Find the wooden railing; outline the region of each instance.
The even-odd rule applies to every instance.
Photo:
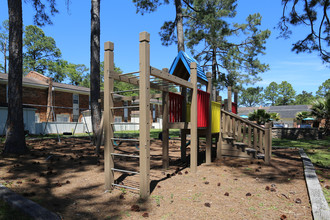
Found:
[[[224,138],[228,137],[232,137],[237,141],[235,142],[240,142],[246,144],[248,148],[254,149],[258,152],[264,154],[264,159],[266,164],[269,164],[271,156],[272,140],[270,123],[266,123],[264,128],[262,127],[233,113],[221,109],[221,133]]]

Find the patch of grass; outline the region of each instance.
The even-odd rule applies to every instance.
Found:
[[[1,200],[0,201],[0,219],[13,219],[28,220],[33,219],[28,216],[22,213],[18,210],[11,208],[8,204]]]
[[[139,130],[131,130],[129,131],[119,131],[115,132],[115,136],[118,137],[126,137],[137,138],[139,135]],[[158,139],[159,135],[162,131],[161,129],[151,129],[150,132],[150,138],[154,139]],[[176,138],[180,136],[180,130],[178,129],[170,129],[169,132],[169,136],[172,138]]]
[[[278,139],[273,139],[273,143],[272,141],[273,146],[293,147],[298,148],[303,148],[306,153],[311,160],[314,165],[325,168],[330,168],[330,136],[327,137],[321,140],[300,140]]]
[[[330,206],[330,190],[329,190],[325,188],[323,188],[323,193],[327,201],[329,206]]]

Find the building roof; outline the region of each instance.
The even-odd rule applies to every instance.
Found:
[[[78,86],[61,83],[55,82],[53,82],[53,88],[56,90],[68,90],[73,92],[77,92],[86,94],[88,93],[89,95],[90,90],[89,88]],[[23,85],[27,86],[46,87],[48,88],[49,84],[46,82],[42,80],[36,78],[30,77],[23,77]],[[3,82],[7,83],[8,81],[8,74],[6,74],[0,73],[0,82]]]
[[[23,77],[23,84],[33,85],[38,86],[38,85],[42,87],[48,87],[48,83],[45,82],[37,79],[31,78]],[[0,73],[0,82],[6,82],[7,84],[8,78],[8,74],[6,74]]]
[[[190,65],[193,61],[194,62],[197,64],[197,75],[198,79],[200,79],[206,82],[208,81],[206,75],[203,70],[202,68],[195,59],[191,57],[183,51],[180,51],[177,56],[174,60],[169,71],[169,73],[175,76],[177,76],[185,80],[188,80],[190,77]]]
[[[275,112],[280,114],[280,118],[295,118],[297,113],[303,111],[311,111],[309,106],[307,105],[287,105],[285,106],[271,106],[268,111],[269,112]]]
[[[260,109],[264,109],[268,112],[271,113],[275,112],[280,114],[280,118],[295,118],[297,113],[303,111],[311,111],[310,108],[312,106],[304,105],[286,105],[284,106],[280,106],[260,107],[239,107],[238,110],[238,114],[241,115],[247,115],[255,110]]]

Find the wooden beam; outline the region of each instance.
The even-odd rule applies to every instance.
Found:
[[[270,127],[271,123],[266,123],[265,125],[265,129],[264,146],[265,151],[264,153],[265,157],[264,155],[265,164],[269,165],[270,164],[271,150],[271,144],[272,146],[271,140],[272,142],[271,137],[271,129]]]
[[[228,103],[227,101],[228,107],[227,108],[229,112],[232,112],[232,90],[231,86],[228,86]]]
[[[190,78],[191,76],[191,82],[193,85],[193,89],[191,105],[191,143],[190,164],[190,168],[193,173],[197,173],[198,153],[198,134],[197,125],[198,127],[197,120],[197,64],[193,61],[190,65],[191,73]]]
[[[139,96],[123,96],[119,97],[114,97],[114,100],[117,101],[127,101],[138,100],[139,98]],[[153,99],[155,99],[162,98],[162,94],[150,94],[150,98]]]
[[[105,42],[104,47],[105,52],[104,53],[104,75],[105,73],[104,80],[104,111],[103,115],[104,123],[104,134],[105,138],[104,151],[104,161],[105,183],[105,189],[108,190],[112,189],[112,185],[114,182],[114,173],[112,169],[114,166],[113,156],[110,154],[114,152],[113,144],[112,139],[114,134],[113,127],[110,125],[114,122],[114,118],[113,111],[110,109],[114,106],[113,97],[111,93],[114,87],[114,80],[111,76],[114,69],[114,44],[111,42]]]
[[[234,101],[237,105],[238,103],[238,89],[234,89]]]
[[[191,123],[189,122],[175,122],[173,123],[168,123],[168,128],[171,129],[191,129]]]
[[[193,87],[192,83],[178,77],[174,76],[167,72],[159,70],[159,69],[152,67],[151,68],[151,75],[164,80],[175,84],[181,86],[192,89]]]
[[[134,85],[139,86],[139,79],[133,78],[128,77],[130,76],[120,74],[120,73],[114,71],[112,72],[111,73],[111,77],[116,80],[128,83]],[[161,86],[157,85],[149,82],[151,88],[153,89],[163,91],[161,90],[168,89]]]
[[[141,198],[145,199],[149,197],[150,193],[150,126],[150,64],[150,43],[149,45],[150,38],[150,34],[147,32],[141,32],[139,38],[140,42],[139,47],[140,55],[139,53],[140,65],[140,74],[139,87],[140,91],[139,95],[140,117],[140,123],[139,127],[140,131],[139,143],[140,163],[140,194]]]
[[[217,147],[217,153],[216,155],[217,159],[221,159],[221,153],[222,139],[222,135],[224,131],[222,127],[223,122],[222,119],[222,115],[224,115],[221,110],[221,96],[219,96],[218,95],[217,100],[220,104],[220,112],[219,110],[220,118],[219,116],[220,123],[219,121],[220,125],[219,126],[220,128],[218,140]]]
[[[169,94],[167,91],[163,91],[162,94],[162,138],[162,160],[164,170],[169,168],[169,125],[168,127],[169,121]]]
[[[212,117],[212,109],[211,105],[212,95],[212,76],[210,72],[206,72],[208,73],[206,75],[208,80],[207,91],[210,95],[209,101],[208,106],[209,104],[209,110],[208,114],[209,114],[207,131],[206,136],[206,150],[205,154],[206,158],[205,160],[206,164],[211,164],[212,143],[212,131],[211,127]]]

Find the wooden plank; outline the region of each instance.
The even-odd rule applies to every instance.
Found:
[[[139,98],[139,96],[122,96],[120,97],[116,96],[118,97],[113,97],[114,99],[114,101],[129,101],[138,100]],[[153,99],[155,99],[162,98],[162,94],[150,94],[150,98]],[[166,91],[165,89],[162,91]]]
[[[114,132],[113,129],[113,126],[110,125],[114,122],[114,118],[113,111],[110,110],[114,105],[113,101],[113,97],[110,93],[113,91],[114,83],[114,79],[112,78],[110,73],[114,70],[114,44],[111,42],[105,42],[104,47],[105,52],[104,53],[104,100],[104,132],[105,139],[104,150],[104,161],[105,183],[105,189],[110,190],[114,181],[114,173],[112,169],[114,166],[113,156],[110,154],[114,152],[113,142],[112,140]]]
[[[245,152],[240,151],[242,150],[235,150],[223,149],[222,151],[222,155],[225,156],[231,156],[238,157],[247,158],[251,158],[253,157]]]
[[[264,130],[264,128],[256,124],[251,122],[251,121],[241,118],[240,116],[233,113],[227,111],[223,109],[220,110],[225,114],[235,118],[241,121],[251,125],[253,127],[255,127],[259,129],[260,130]]]
[[[259,131],[259,137],[258,141],[259,145],[258,144],[259,149],[258,150],[263,153],[264,153],[264,149],[265,151],[263,142],[264,132],[263,131]]]
[[[181,86],[192,89],[193,87],[192,83],[178,77],[174,76],[169,73],[158,69],[153,67],[151,67],[151,71],[150,73],[151,75],[169,82]]]
[[[270,152],[269,154],[270,148],[270,144],[269,146],[270,138],[270,123],[266,123],[265,126],[264,143],[264,150],[265,158],[264,156],[265,164],[269,165],[270,163]]]
[[[165,91],[163,91],[162,106],[162,149],[162,155],[163,161],[162,159],[164,169],[168,169],[169,165],[169,128],[168,124],[169,118],[169,93]]]
[[[168,123],[168,128],[171,129],[191,129],[191,123],[189,122],[174,122],[172,123]]]
[[[191,106],[191,149],[190,168],[192,173],[196,173],[197,172],[198,152],[198,133],[197,126],[198,128],[197,119],[197,65],[194,61],[190,64],[191,74],[191,82],[193,85],[192,97]]]
[[[251,144],[252,138],[252,130],[251,125],[248,125],[248,143],[247,143],[250,148],[252,148],[252,142]]]
[[[222,126],[223,122],[222,119],[222,115],[223,115],[221,111],[221,96],[217,97],[217,100],[220,104],[220,112],[219,110],[220,118],[219,116],[220,123],[219,121],[220,125],[219,124],[220,129],[218,138],[217,147],[217,151],[216,155],[217,159],[220,159],[221,157],[221,151],[222,135],[223,131]]]
[[[139,38],[140,42],[139,46],[140,72],[139,88],[140,90],[139,96],[140,114],[139,124],[140,136],[139,140],[140,166],[140,194],[141,198],[145,199],[149,197],[150,193],[150,126],[150,88],[150,43],[149,45],[150,38],[150,34],[147,32],[141,32]]]
[[[227,101],[228,107],[227,108],[229,112],[232,112],[232,87],[230,86],[228,86],[228,103]]]
[[[187,121],[187,88],[183,87],[181,89],[181,95],[183,96],[182,107],[182,121],[185,122]],[[180,130],[181,134],[181,161],[186,162],[186,147],[187,149],[186,143],[187,139],[185,129],[182,129]]]
[[[253,130],[253,148],[256,149],[258,148],[258,142],[257,144],[258,135],[258,131],[256,127],[254,127]]]
[[[212,97],[212,76],[210,72],[206,72],[208,73],[206,75],[208,80],[207,91],[210,95],[209,101],[208,106],[209,104],[209,110],[208,115],[209,113],[208,123],[208,127],[205,129],[207,130],[206,137],[206,143],[205,156],[206,156],[205,160],[206,164],[211,164],[211,160],[212,138],[212,131],[211,127],[212,117],[212,109],[211,105]]]
[[[303,161],[304,166],[304,170],[306,182],[307,187],[312,208],[313,218],[316,220],[326,220],[330,219],[330,209],[325,198],[321,187],[313,165],[311,161],[306,154],[303,149],[299,149],[299,152]]]
[[[139,86],[139,79],[128,77],[130,76],[123,75],[117,72],[113,71],[112,73],[111,71],[111,77],[116,80],[128,83],[134,85]],[[154,84],[149,81],[150,87],[151,88],[157,90],[161,90],[159,91],[165,90],[166,92],[167,88],[165,87]]]

